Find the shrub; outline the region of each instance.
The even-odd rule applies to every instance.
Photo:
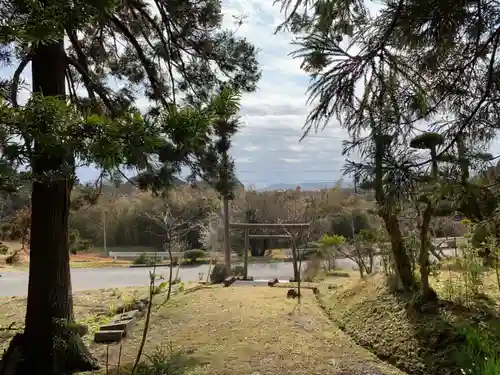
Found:
[[[5,244],[0,244],[0,255],[6,255],[9,249],[8,246],[4,245]]]
[[[136,371],[136,375],[179,375],[184,373],[183,368],[185,364],[184,364],[179,361],[177,356],[173,353],[172,348],[167,352],[163,347],[159,347],[150,355],[146,355],[146,360],[141,362],[138,366]]]
[[[204,251],[200,249],[189,249],[191,250],[186,250],[184,253],[184,259],[190,260],[189,261],[189,262],[194,263],[200,258],[204,258],[206,255],[205,251]]]
[[[242,266],[236,266],[232,268],[232,274],[235,276],[244,276],[244,267]]]
[[[145,253],[141,253],[140,255],[133,260],[133,264],[138,265],[143,265],[148,264],[149,260],[150,261]]]
[[[226,270],[226,269],[225,265],[221,264],[215,264],[213,268],[210,277],[211,282],[214,283],[222,283],[229,275]]]
[[[499,337],[499,327],[490,325],[486,323],[482,326],[474,327],[466,326],[458,327],[458,333],[463,341],[456,358],[457,362],[460,366],[463,374],[484,375],[500,374],[500,353],[498,349]]]

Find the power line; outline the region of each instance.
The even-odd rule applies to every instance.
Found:
[[[298,185],[302,185],[306,184],[308,185],[312,184],[325,185],[335,185],[339,182],[336,180],[299,180],[301,179],[295,180],[266,180],[264,179],[256,180],[240,179],[241,182],[246,185],[251,184],[263,184],[270,185],[281,184],[292,185],[290,184]]]
[[[335,170],[306,170],[286,169],[273,169],[269,172],[284,172],[305,173],[337,173],[341,171],[339,169]],[[258,169],[252,170],[241,170],[237,168],[236,167],[236,172],[239,173],[261,173],[265,171],[263,170],[256,170]]]
[[[243,127],[239,132],[234,135],[236,136],[240,134],[244,134],[243,132],[247,130],[248,132],[252,132],[252,135],[274,136],[295,137],[299,139],[303,136],[303,131],[296,133],[289,132],[287,133],[280,131],[280,129],[272,128],[266,128],[260,127],[256,128],[248,127]],[[315,139],[340,139],[341,137],[330,135],[320,135],[313,133],[315,134],[309,134],[303,139],[306,140],[310,138]],[[266,132],[262,132],[263,129]]]

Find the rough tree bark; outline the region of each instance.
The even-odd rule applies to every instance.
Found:
[[[297,248],[296,243],[296,239],[294,235],[292,235],[290,239],[291,248],[292,252],[292,261],[293,265],[294,281],[296,281],[297,282],[300,278],[300,272],[298,262],[299,264],[300,255]]]
[[[403,287],[407,291],[415,291],[415,282],[412,271],[411,262],[405,247],[402,234],[396,216],[391,214],[381,214],[383,219],[388,233],[390,237],[392,253],[395,265],[395,268]]]
[[[415,289],[415,280],[412,271],[411,262],[405,247],[397,216],[391,211],[391,207],[387,206],[384,189],[384,183],[383,158],[385,153],[386,141],[383,136],[376,135],[374,140],[375,142],[375,190],[376,200],[379,207],[379,215],[383,220],[391,242],[391,248],[397,274],[404,290],[412,293]]]
[[[73,179],[65,175],[54,178],[41,178],[50,171],[59,170],[73,156],[67,155],[56,157],[36,143],[34,147],[34,155],[32,161],[32,169],[35,177],[31,195],[32,212],[28,298],[24,333],[15,337],[4,357],[3,374],[58,375],[97,369],[96,362],[85,347],[79,335],[78,329],[74,322],[69,262],[68,235],[68,223],[71,191]],[[65,75],[66,63],[63,39],[39,46],[35,49],[32,64],[33,92],[46,96],[65,97]],[[50,131],[48,126],[42,121],[38,124],[41,135]]]
[[[421,283],[422,297],[426,300],[430,299],[436,296],[432,291],[429,284],[429,259],[430,239],[428,234],[430,222],[432,217],[432,206],[429,201],[422,217],[422,221],[420,231],[420,243],[419,264],[421,279]]]

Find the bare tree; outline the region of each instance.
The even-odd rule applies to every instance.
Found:
[[[214,259],[219,260],[223,251],[225,234],[224,229],[224,211],[222,210],[219,212],[213,212],[203,221],[199,224],[200,230],[200,239],[204,247],[209,251],[210,257],[209,267],[206,281],[208,282],[210,275],[212,264]]]
[[[285,218],[278,218],[278,223],[283,224],[296,223],[305,222],[306,210],[306,205],[301,195],[301,192],[299,186],[295,191],[289,192],[285,192],[279,195],[282,201],[282,206],[285,210]],[[285,225],[281,225],[283,229],[290,238],[290,242],[294,272],[294,280],[300,283],[300,267],[299,262],[301,262],[301,258],[297,246],[297,241],[299,238],[301,231],[300,229],[288,229]]]
[[[151,212],[143,213],[147,217],[158,226],[160,230],[152,233],[163,238],[163,249],[168,252],[170,261],[168,285],[167,300],[170,299],[172,282],[174,260],[172,254],[172,245],[175,243],[179,243],[186,234],[197,226],[193,216],[187,216],[185,211],[179,214],[174,216],[171,208],[166,202],[162,210],[156,209]]]
[[[285,205],[288,214],[287,216],[288,222],[303,223],[310,221],[310,224],[303,239],[305,250],[309,247],[312,232],[317,216],[318,208],[324,200],[325,194],[325,190],[318,196],[310,196],[305,199],[301,194],[300,187],[297,187],[294,193],[287,197],[286,198]],[[301,256],[298,249],[297,242],[301,233],[299,230],[288,229],[285,222],[282,229],[290,236],[294,271],[294,279],[297,283],[297,289],[298,305],[301,301],[301,273],[303,256]]]

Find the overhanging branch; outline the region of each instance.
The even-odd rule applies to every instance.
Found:
[[[33,55],[30,51],[21,61],[14,73],[12,81],[10,96],[10,98],[11,102],[14,107],[18,107],[17,96],[18,89],[19,87],[20,77],[27,65],[32,59]]]
[[[114,117],[118,115],[118,112],[116,107],[108,96],[104,88],[92,80],[88,72],[80,63],[69,56],[66,56],[69,65],[73,66],[82,76],[86,87],[88,92],[96,92]]]
[[[148,59],[138,41],[132,33],[126,26],[123,22],[121,22],[115,15],[110,19],[113,23],[123,35],[133,46],[145,70],[153,90],[157,99],[166,107],[168,104],[165,99],[163,93],[164,89],[162,84],[158,78],[157,73],[153,66],[152,62]]]

